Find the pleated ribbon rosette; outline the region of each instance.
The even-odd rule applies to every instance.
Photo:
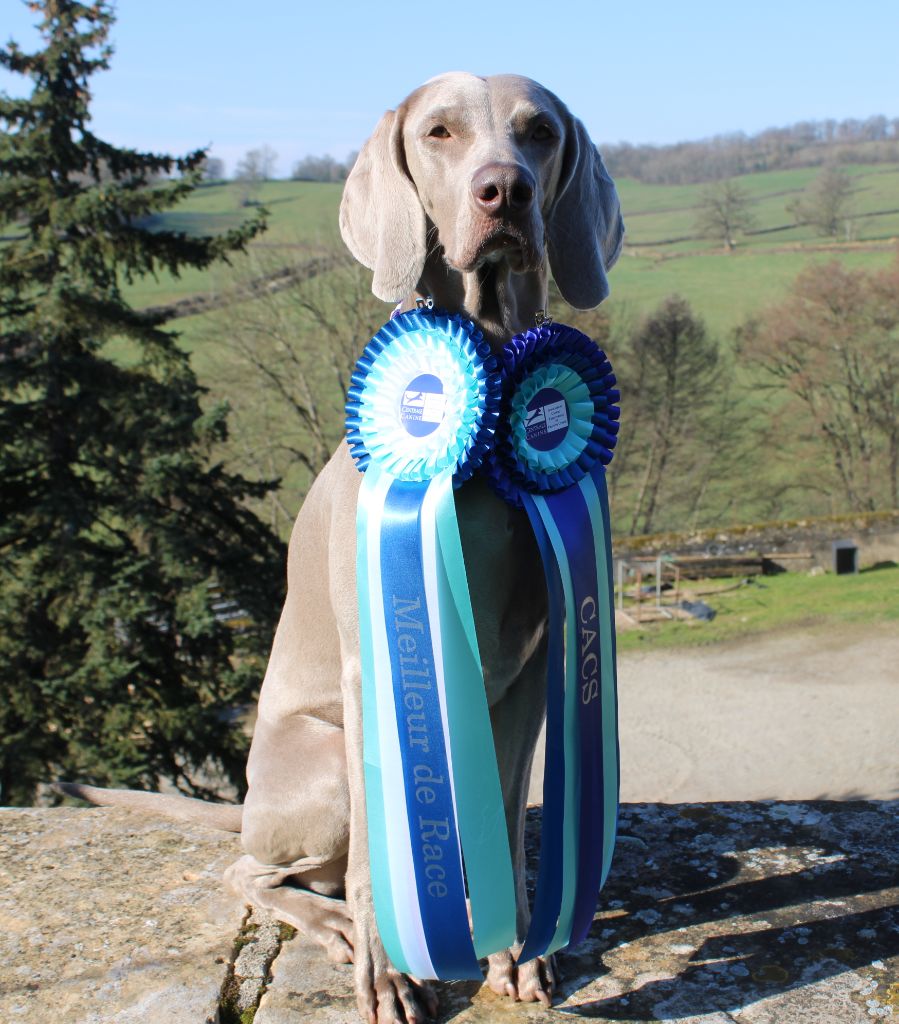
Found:
[[[357,576],[362,670],[365,786],[373,892],[379,932],[394,967],[421,978],[482,978],[477,959],[516,943],[516,906],[505,814],[452,490],[478,471],[484,472],[499,495],[527,512],[541,553],[549,598],[546,748],[541,852],[534,907],[520,962],[581,942],[589,929],[611,861],[616,832],[619,778],[613,593],[605,469],[617,440],[619,398],[610,364],[591,339],[570,327],[547,324],[514,337],[498,362],[474,325],[460,316],[420,310],[390,319],[366,347],[351,379],[347,412],[347,443],[363,475],[357,511]]]
[[[368,344],[352,376],[347,407],[347,434],[351,452],[363,474],[357,510],[357,584],[359,597],[366,801],[374,901],[380,936],[395,968],[421,978],[482,978],[478,959],[515,941],[515,895],[503,802],[452,490],[475,471],[493,444],[501,393],[497,362],[475,325],[459,317],[421,310],[402,314],[389,321]],[[471,927],[465,897],[470,897]]]
[[[549,598],[546,753],[540,862],[530,929],[519,958],[521,962],[583,941],[593,920],[597,899],[610,867],[616,834],[619,786],[614,612],[609,514],[605,472],[617,440],[620,397],[609,360],[590,338],[564,324],[547,324],[516,336],[503,349],[504,402],[494,448],[485,468],[498,494],[527,512],[541,553]]]

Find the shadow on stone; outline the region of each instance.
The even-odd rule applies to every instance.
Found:
[[[619,848],[592,933],[582,949],[560,957],[564,974],[562,1012],[603,1019],[637,1021],[709,1019],[708,1014],[740,1014],[739,1021],[768,1020],[768,1008],[756,1019],[752,1005],[781,1003],[781,1020],[805,1020],[787,1010],[791,993],[816,988],[819,1003],[831,1003],[827,980],[841,978],[859,992],[886,992],[888,1008],[895,1002],[899,948],[895,854],[899,842],[895,804],[817,802],[812,804],[632,805],[623,809]],[[839,1009],[819,1005],[810,1021],[871,1020],[868,1011],[882,1005],[875,999],[851,998],[840,984]]]
[[[623,806],[615,861],[590,934],[579,948],[558,958],[563,978],[554,1008],[514,1006],[471,981],[439,985],[441,1023],[468,1024],[517,1020],[546,1024],[565,1015],[620,1021],[676,1021],[680,1024],[862,1024],[899,1014],[899,925],[896,853],[899,848],[899,802],[824,801],[632,805]],[[220,872],[240,852],[234,837],[181,823],[155,821],[116,808],[0,810],[0,1015],[4,1019],[67,1019],[99,1024],[141,1024],[154,1018],[184,1024],[216,1019],[223,987],[230,977],[235,1012],[259,1000],[254,1024],[349,1024],[357,1019],[351,967],[329,964],[320,948],[299,935],[280,944],[274,929],[265,943],[261,923],[243,948],[235,949],[246,910],[224,892]],[[527,837],[531,882],[538,867],[540,810],[529,813]]]

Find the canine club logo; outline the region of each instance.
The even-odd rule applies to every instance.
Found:
[[[533,398],[526,407],[525,436],[529,445],[538,450],[546,452],[555,448],[566,436],[569,424],[568,407],[561,393],[553,388],[542,388]]]
[[[403,393],[400,409],[400,417],[406,432],[415,437],[425,437],[437,429],[444,417],[446,398],[441,380],[435,374],[419,374],[410,382]]]

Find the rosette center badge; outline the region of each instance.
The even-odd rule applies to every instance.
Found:
[[[583,451],[592,431],[591,417],[594,411],[594,402],[587,385],[579,374],[567,366],[551,362],[537,369],[523,381],[511,400],[510,424],[513,446],[521,460],[533,471],[553,471],[572,464]]]
[[[562,395],[553,388],[543,388],[526,406],[524,420],[526,441],[532,447],[540,451],[550,451],[559,445],[567,433],[569,424],[568,407]]]
[[[441,379],[430,372],[416,376],[408,385],[403,393],[400,409],[400,418],[407,432],[414,437],[425,437],[434,432],[443,421],[446,403],[446,397]]]

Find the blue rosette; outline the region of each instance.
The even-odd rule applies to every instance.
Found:
[[[415,310],[397,316],[384,325],[365,347],[352,375],[346,407],[346,435],[352,456],[361,472],[373,461],[397,480],[426,481],[453,466],[456,488],[473,474],[492,448],[501,400],[499,364],[482,334],[469,319],[436,311]]]
[[[420,978],[482,978],[478,959],[515,942],[515,892],[500,782],[455,507],[454,490],[472,476],[492,447],[502,397],[499,365],[479,331],[463,317],[422,309],[391,318],[367,345],[352,376],[346,409],[347,442],[362,477],[357,508],[357,576],[363,715],[363,749],[370,860],[376,917],[382,942],[395,968]]]
[[[620,393],[615,386],[617,381],[607,356],[588,336],[565,324],[545,324],[517,335],[502,350],[504,414],[497,429],[495,449],[485,470],[492,484],[506,501],[521,507],[521,492],[542,493],[562,490],[582,480],[597,463],[607,465],[612,459],[619,429]]]
[[[611,462],[618,435],[620,396],[609,360],[590,338],[566,324],[546,323],[515,336],[502,350],[503,405],[494,448],[483,469],[498,495],[527,512],[542,559],[548,592],[547,715],[541,854],[531,925],[519,959],[523,961],[581,942],[590,928],[600,890],[609,871],[615,841],[619,784],[614,619],[606,466]]]

